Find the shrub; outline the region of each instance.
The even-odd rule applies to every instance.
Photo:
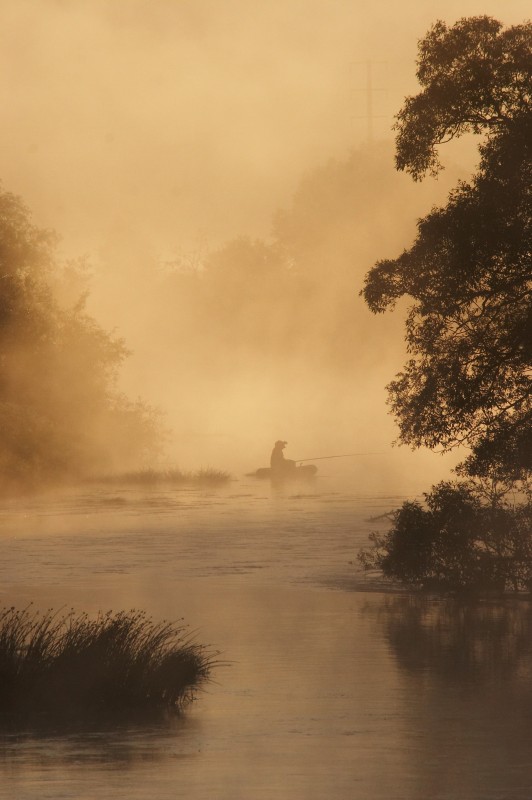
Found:
[[[61,615],[50,610],[41,614],[28,607],[21,610],[11,607],[0,610],[0,712],[31,714],[35,713],[66,717],[164,708],[179,710],[192,699],[194,691],[208,679],[214,658],[204,647],[192,641],[183,626],[168,622],[155,623],[142,611],[107,612],[91,619],[85,614],[68,613]]]
[[[358,559],[366,571],[377,570],[385,577],[412,586],[445,591],[482,593],[488,591],[502,592],[508,589],[516,591],[532,590],[532,502],[529,498],[518,504],[513,504],[506,495],[491,491],[486,499],[482,484],[470,482],[442,482],[424,495],[425,504],[415,501],[406,502],[394,513],[392,528],[384,534],[370,533],[371,546],[359,552]]]

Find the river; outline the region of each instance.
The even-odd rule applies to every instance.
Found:
[[[4,503],[0,513],[0,603],[4,605],[68,608],[90,611],[143,608],[156,619],[185,619],[198,641],[221,653],[212,681],[180,718],[65,730],[0,730],[0,799],[5,800],[77,800],[256,799],[325,800],[529,800],[532,795],[532,608],[527,600],[469,603],[412,596],[363,577],[355,559],[370,530],[383,529],[386,519],[371,520],[398,506],[404,498],[393,492],[362,493],[325,477],[280,491],[250,478],[239,478],[223,489],[138,489],[125,486],[89,487]]]

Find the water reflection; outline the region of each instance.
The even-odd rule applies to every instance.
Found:
[[[176,714],[163,713],[117,719],[95,718],[66,723],[47,719],[35,719],[25,722],[20,719],[3,717],[0,721],[0,761],[12,768],[18,763],[35,768],[39,765],[69,765],[94,764],[101,768],[116,766],[132,766],[138,763],[162,761],[168,757],[168,747],[172,747],[174,757],[179,754],[174,751],[184,748],[180,755],[185,756],[190,749],[190,741],[183,735],[193,733],[194,723]]]
[[[376,612],[384,628],[385,634],[401,669],[414,673],[424,672],[451,685],[466,684],[477,687],[483,684],[531,677],[532,670],[532,603],[522,600],[512,600],[488,602],[465,602],[453,599],[433,599],[416,595],[388,597]]]
[[[93,613],[103,609],[141,607],[158,619],[184,617],[202,642],[222,650],[232,667],[215,673],[215,682],[181,718],[135,721],[66,730],[25,727],[0,732],[0,800],[139,800],[184,797],[199,800],[324,800],[531,800],[532,772],[529,743],[532,737],[531,668],[532,610],[529,602],[473,603],[395,595],[352,590],[367,587],[354,573],[353,553],[367,542],[368,517],[379,516],[398,503],[388,495],[368,496],[293,488],[285,497],[245,483],[211,498],[204,495],[124,494],[113,489],[108,498],[83,495],[81,504],[66,499],[54,509],[46,505],[0,517],[3,551],[0,566],[0,595],[19,606],[33,599],[39,607],[69,605]]]
[[[532,764],[530,758],[530,743],[532,736],[532,608],[528,601],[473,602],[402,595],[382,598],[382,602],[366,603],[363,616],[376,620],[396,664],[402,682],[403,702],[401,712],[405,735],[411,738],[408,750],[409,771],[414,777],[407,800],[424,800],[428,798],[480,800],[530,800],[532,784]]]

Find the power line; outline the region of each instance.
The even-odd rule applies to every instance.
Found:
[[[352,62],[352,66],[358,67],[365,66],[365,84],[364,88],[354,89],[354,91],[365,93],[365,114],[361,115],[354,115],[353,118],[366,120],[367,137],[368,142],[373,142],[374,138],[374,121],[377,119],[389,119],[391,115],[385,114],[375,114],[374,107],[374,93],[379,92],[388,93],[388,87],[374,87],[374,72],[373,67],[379,65],[385,65],[384,71],[387,75],[388,61],[381,61],[365,60],[367,61]]]

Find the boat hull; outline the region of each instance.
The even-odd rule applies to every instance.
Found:
[[[297,466],[292,469],[279,471],[268,468],[260,468],[253,473],[252,476],[261,479],[268,479],[276,481],[307,479],[314,477],[318,471],[316,465],[303,465],[301,466]]]

